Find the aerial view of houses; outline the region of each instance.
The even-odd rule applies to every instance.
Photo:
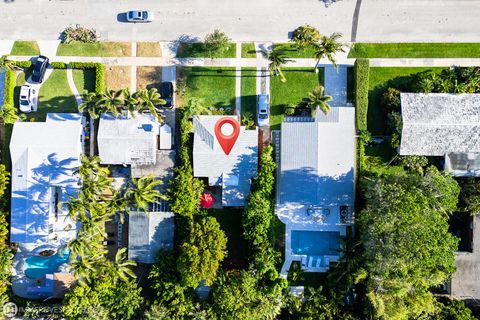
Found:
[[[480,32],[480,1],[334,1],[247,0],[227,3],[219,0],[143,1],[134,5],[123,1],[8,1],[0,3],[0,319],[24,319],[307,320],[465,320],[480,319]]]

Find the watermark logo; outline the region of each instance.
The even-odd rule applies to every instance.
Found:
[[[12,302],[8,302],[3,305],[3,313],[5,317],[11,318],[17,315],[18,311],[18,308],[16,304]]]

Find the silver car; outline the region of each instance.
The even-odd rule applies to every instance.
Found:
[[[268,127],[269,125],[269,95],[267,94],[261,94],[258,96],[257,109],[257,125],[260,127]]]
[[[126,20],[129,22],[152,22],[154,18],[153,13],[154,12],[148,11],[135,10],[131,11],[126,12]]]

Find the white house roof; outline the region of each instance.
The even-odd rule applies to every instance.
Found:
[[[277,213],[282,221],[288,220],[292,223],[313,223],[312,218],[307,215],[306,211],[308,207],[327,208],[332,212],[326,220],[325,224],[338,224],[339,206],[346,205],[353,208],[354,200],[355,139],[355,109],[351,107],[334,107],[335,117],[317,117],[317,122],[283,122],[281,125],[279,178],[277,184]]]
[[[156,118],[150,114],[138,114],[134,117],[132,116],[123,116],[115,117],[111,114],[102,114],[100,119],[98,135],[97,136],[99,155],[103,164],[155,164],[155,152],[157,148],[157,141],[159,133],[159,124]]]
[[[224,186],[223,190],[222,199],[223,205],[228,206],[243,206],[250,190],[250,179],[257,176],[258,154],[258,129],[252,130],[246,130],[245,127],[241,127],[239,136],[229,155],[225,154],[215,136],[214,127],[217,121],[226,116],[209,116],[201,115],[194,117],[194,136],[193,161],[194,175],[197,177],[207,177],[209,180],[209,185]],[[229,182],[225,184],[222,179],[224,175],[229,178]],[[238,116],[228,116],[231,117],[238,121]],[[230,183],[238,180],[237,186]]]
[[[434,93],[425,94],[417,93],[401,93],[401,103],[403,124],[400,151],[400,155],[412,155],[443,156],[449,152],[462,153],[473,153],[480,152],[480,94],[456,94]]]
[[[11,242],[38,244],[50,243],[56,238],[59,243],[64,243],[76,237],[77,226],[67,217],[67,213],[64,207],[57,211],[58,203],[63,203],[68,200],[70,196],[75,196],[79,187],[79,178],[73,173],[80,166],[80,157],[83,151],[82,133],[83,127],[81,114],[48,114],[45,122],[18,122],[14,124],[10,145],[12,164]],[[70,224],[70,231],[65,231],[65,227]]]

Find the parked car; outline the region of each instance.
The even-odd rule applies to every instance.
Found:
[[[173,96],[174,90],[173,83],[171,82],[162,82],[161,87],[160,93],[162,98],[163,99],[167,102],[166,103],[164,106],[168,108],[172,108],[174,107],[173,102]]]
[[[34,110],[35,106],[34,102],[35,90],[35,89],[28,85],[23,85],[21,88],[20,92],[19,103],[19,110],[25,113],[29,113],[37,110]]]
[[[41,55],[36,60],[32,74],[31,78],[32,82],[36,83],[40,83],[42,82],[47,68],[49,63],[49,58],[46,57]]]
[[[260,127],[265,126],[269,126],[269,96],[268,94],[259,94],[257,100],[257,125]]]
[[[128,11],[126,14],[126,20],[129,22],[135,22],[133,23],[140,22],[152,22],[154,17],[153,12],[149,11],[134,10],[132,11]]]

